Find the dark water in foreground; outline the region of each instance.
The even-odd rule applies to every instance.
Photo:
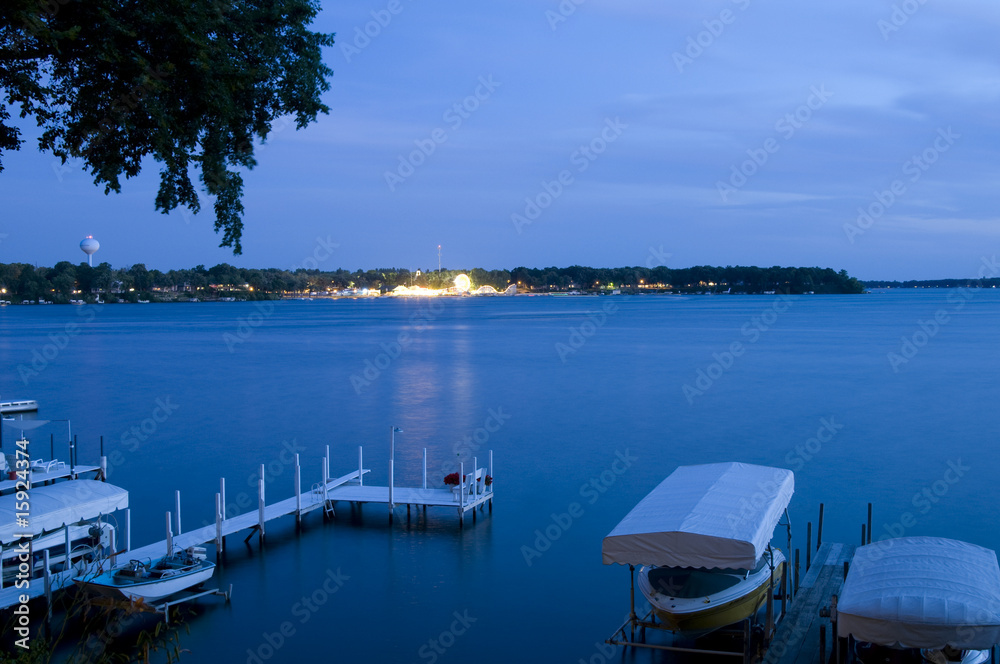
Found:
[[[789,467],[797,472],[791,512],[797,546],[804,546],[805,525],[826,502],[825,540],[856,542],[869,500],[875,504],[876,538],[887,530],[952,537],[1000,549],[997,505],[1000,293],[977,290],[792,297],[786,302],[771,296],[530,297],[446,300],[117,305],[95,310],[76,307],[6,307],[0,310],[1,399],[38,398],[43,418],[69,418],[81,441],[80,461],[96,458],[99,434],[116,460],[111,479],[131,492],[133,546],[162,539],[164,515],[181,489],[185,530],[211,520],[219,477],[226,476],[229,503],[256,504],[256,466],[269,465],[268,502],[292,495],[292,471],[283,448],[301,451],[305,487],[318,480],[324,446],[331,445],[333,476],[357,467],[357,445],[363,445],[371,483],[387,483],[390,425],[404,429],[396,438],[396,482],[418,485],[422,447],[428,449],[431,482],[437,485],[454,460],[495,451],[496,510],[460,531],[454,511],[435,508],[407,519],[403,506],[390,526],[385,506],[369,505],[354,513],[343,503],[331,524],[312,513],[297,536],[292,517],[273,524],[264,550],[233,537],[216,581],[235,586],[231,605],[208,600],[196,608],[179,640],[190,662],[374,661],[399,662],[621,661],[598,647],[628,611],[628,571],[600,564],[600,541],[639,500],[678,465],[733,460]],[[69,322],[78,324],[64,348],[31,371],[33,353],[53,355],[49,335],[64,333]],[[825,426],[833,437],[823,444],[808,440]],[[403,349],[393,347],[403,331],[410,336]],[[546,529],[558,538],[537,542]]]

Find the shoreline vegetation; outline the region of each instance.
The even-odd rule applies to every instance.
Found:
[[[814,267],[697,266],[688,268],[646,267],[596,268],[578,266],[537,268],[518,267],[511,270],[414,270],[391,268],[351,271],[340,269],[329,271],[238,268],[224,263],[207,269],[203,266],[166,272],[147,269],[143,263],[117,269],[105,262],[95,267],[63,261],[50,268],[20,263],[0,264],[0,301],[6,304],[29,303],[81,304],[85,303],[262,300],[304,297],[352,297],[390,295],[399,287],[447,290],[462,273],[469,277],[473,289],[488,285],[500,292],[515,284],[518,294],[627,294],[650,293],[689,294],[862,294],[866,286],[843,271]]]

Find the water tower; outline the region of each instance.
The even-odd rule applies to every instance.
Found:
[[[88,255],[88,264],[92,267],[92,257],[94,253],[99,250],[100,246],[99,242],[90,235],[81,241],[80,246],[81,250]]]

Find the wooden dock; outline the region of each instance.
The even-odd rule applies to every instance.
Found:
[[[854,545],[838,543],[823,543],[812,560],[812,564],[799,586],[786,615],[780,624],[764,658],[765,664],[828,664],[835,637],[829,616],[832,596],[840,594],[845,576],[845,564],[852,560],[855,549]],[[825,639],[821,638],[821,632],[825,634]]]

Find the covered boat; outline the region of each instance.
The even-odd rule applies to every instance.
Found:
[[[912,649],[917,660],[921,648],[923,657],[931,661],[981,661],[986,658],[983,652],[1000,642],[1000,569],[995,552],[969,543],[936,537],[911,537],[885,540],[856,549],[838,604],[838,636],[876,645],[900,649]]]
[[[49,572],[67,571],[71,566],[80,567],[115,549],[116,529],[104,520],[109,514],[128,507],[128,493],[125,489],[100,481],[80,479],[44,486],[32,487],[29,492],[30,508],[25,519],[24,501],[18,498],[18,493],[0,496],[0,555],[3,585],[8,588],[23,571],[21,564],[28,562],[24,557],[22,548],[27,541],[31,556],[30,578],[39,577],[45,575],[44,552],[49,552]]]
[[[639,566],[639,587],[666,628],[690,636],[699,636],[755,615],[766,601],[770,589],[781,580],[785,560],[782,553],[769,547],[773,532],[784,514],[794,490],[794,475],[790,470],[740,463],[721,463],[679,467],[649,494],[604,538],[602,547],[603,563]]]

